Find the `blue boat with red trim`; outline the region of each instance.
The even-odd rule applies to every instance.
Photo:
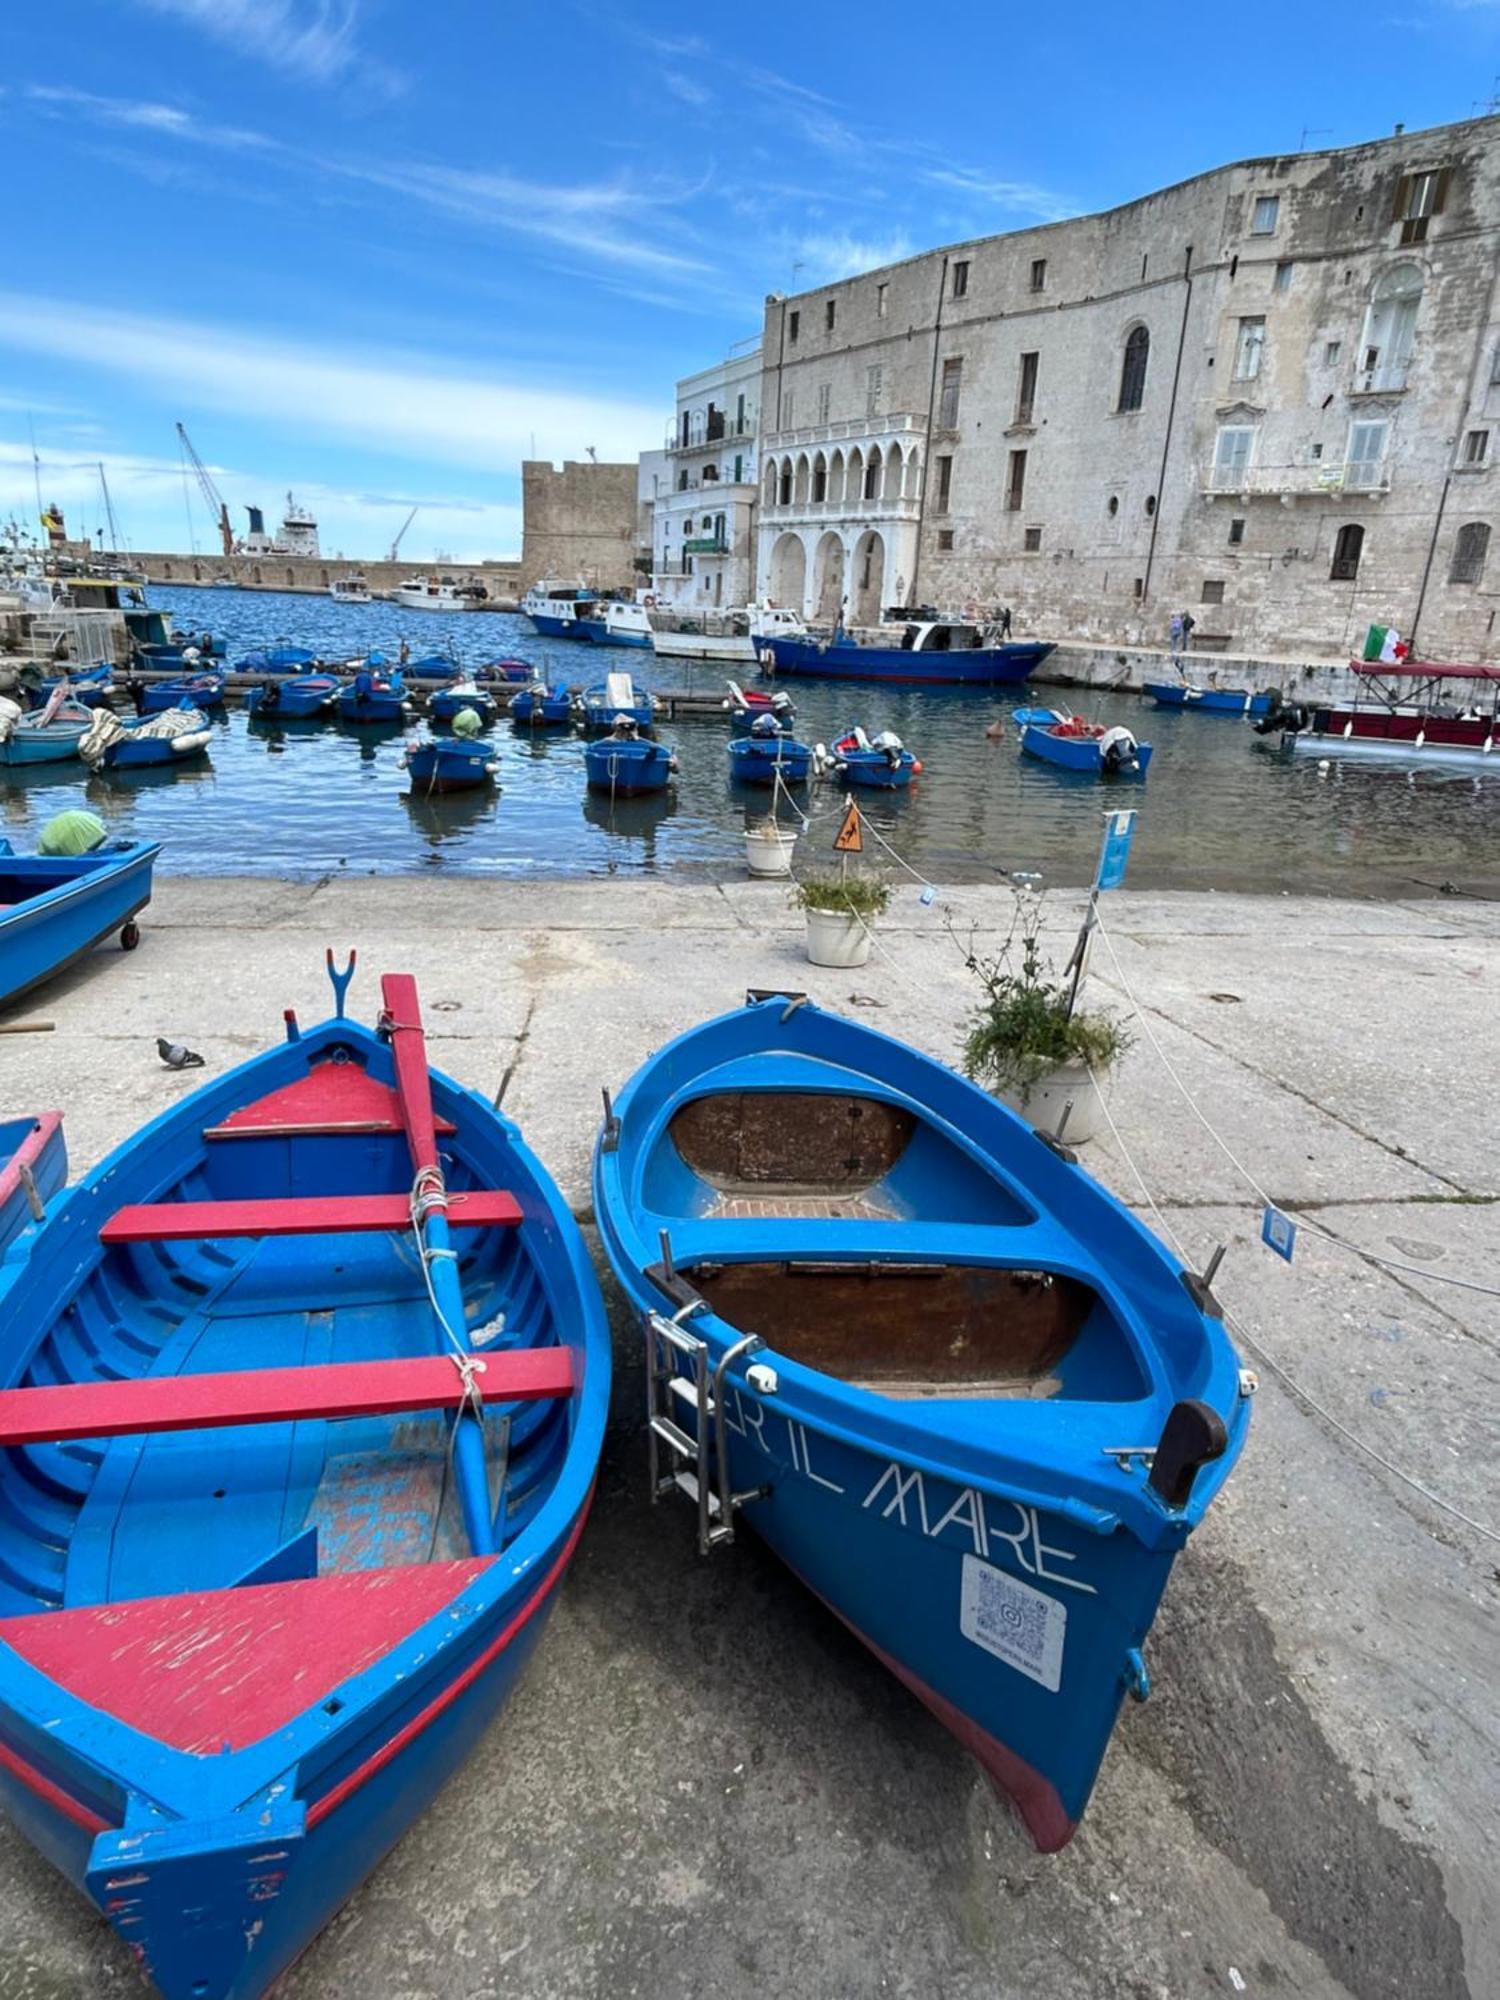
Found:
[[[252,1059],[170,1108],[60,1198],[0,1274],[0,1797],[14,1823],[99,1907],[164,2000],[250,2000],[265,1993],[465,1759],[526,1666],[580,1535],[594,1485],[608,1402],[611,1351],[601,1295],[568,1205],[514,1126],[481,1096],[429,1071],[414,980],[387,975],[376,1029],[341,1017],[351,966],[335,976],[339,1015]]]
[[[849,630],[839,627],[828,635],[764,636],[757,655],[762,669],[775,674],[922,684],[1002,685],[1024,682],[1054,649],[1051,643],[1001,640],[989,628],[950,620],[913,618],[877,627]]]
[[[26,1228],[41,1220],[47,1203],[66,1183],[67,1164],[61,1112],[52,1112],[0,1121],[0,1259]]]
[[[1024,754],[1066,770],[1097,777],[1123,776],[1144,777],[1152,758],[1153,745],[1138,742],[1133,733],[1122,725],[1112,726],[1069,715],[1047,722],[1029,721],[1021,726],[1017,747]]]
[[[151,899],[153,865],[161,845],[115,839],[81,855],[15,855],[8,840],[0,839],[0,1008],[53,976],[117,930],[125,950],[140,942],[136,916]]]
[[[751,993],[745,1006],[687,1032],[654,1054],[607,1108],[594,1159],[594,1207],[610,1264],[645,1327],[653,1491],[690,1496],[705,1552],[748,1524],[943,1722],[1013,1800],[1040,1849],[1062,1847],[1082,1816],[1125,1694],[1148,1692],[1143,1647],[1175,1557],[1228,1475],[1248,1432],[1249,1390],[1207,1279],[1189,1272],[1073,1156],[974,1085],[903,1043],[786,993]]]

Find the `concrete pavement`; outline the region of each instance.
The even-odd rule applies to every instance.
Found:
[[[1500,1545],[1425,1499],[1399,1473],[1499,1531],[1500,1300],[1369,1262],[1372,1255],[1495,1285],[1500,1170],[1494,1144],[1500,907],[1469,900],[1400,904],[1120,893],[1104,906],[1119,962],[1095,948],[1093,997],[1123,1006],[1123,974],[1174,1069],[1259,1186],[1341,1241],[1303,1237],[1290,1268],[1259,1246],[1259,1196],[1187,1106],[1139,1027],[1110,1100],[1133,1170],[1112,1141],[1087,1148],[1087,1163],[1128,1199],[1141,1200],[1137,1171],[1195,1262],[1229,1244],[1217,1289],[1257,1347],[1262,1381],[1250,1443],[1226,1494],[1177,1566],[1147,1652],[1156,1691],[1122,1720],[1082,1832],[1062,1856],[1038,1858],[950,1739],[753,1540],[699,1561],[687,1512],[647,1507],[635,1339],[618,1309],[616,1410],[594,1517],[529,1678],[465,1769],[282,1986],[290,2000],[434,1996],[935,1995],[977,2000],[1183,2000],[1234,1993],[1329,2000],[1487,2000],[1500,1991]],[[1003,889],[898,896],[868,967],[840,975],[809,967],[781,892],[750,882],[509,884],[364,879],[308,884],[164,880],[133,956],[108,947],[7,1017],[54,1021],[52,1033],[0,1036],[0,1110],[64,1106],[75,1171],[203,1078],[160,1068],[155,1036],[186,1040],[216,1071],[264,1045],[290,1003],[310,1022],[328,1011],[322,946],[361,950],[350,1009],[368,1018],[384,968],[418,974],[437,1063],[503,1099],[582,1214],[601,1083],[618,1086],[665,1037],[760,985],[794,985],[939,1055],[951,1055],[971,995],[943,918],[992,933],[1007,911]],[[0,2000],[131,1992],[136,1976],[104,1927],[8,1829],[0,1829]],[[1065,950],[1079,898],[1050,898],[1049,935]],[[1300,1383],[1324,1415],[1288,1393],[1276,1366]]]

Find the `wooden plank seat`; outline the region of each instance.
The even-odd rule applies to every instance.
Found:
[[[460,1407],[465,1398],[464,1383],[453,1358],[442,1354],[410,1358],[80,1383],[0,1391],[0,1446],[12,1446],[260,1423],[382,1415]],[[576,1385],[572,1352],[564,1346],[513,1350],[471,1356],[476,1385],[484,1399],[502,1404],[568,1396]]]
[[[217,1126],[205,1128],[203,1137],[208,1141],[345,1134],[402,1134],[405,1130],[398,1094],[393,1088],[373,1078],[357,1063],[326,1060],[313,1065],[307,1075],[235,1110]],[[440,1134],[450,1135],[457,1129],[449,1119],[438,1118],[435,1127]]]
[[[100,1241],[107,1244],[409,1230],[411,1225],[410,1202],[406,1193],[144,1204],[123,1206],[100,1227]],[[507,1227],[519,1224],[523,1214],[514,1196],[502,1190],[478,1190],[450,1195],[447,1216],[451,1227]]]

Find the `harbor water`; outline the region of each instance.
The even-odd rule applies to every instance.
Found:
[[[790,681],[800,740],[829,742],[851,725],[895,730],[924,766],[909,793],[861,793],[860,806],[892,852],[876,858],[933,881],[995,880],[1001,871],[1029,869],[1060,885],[1089,879],[1107,807],[1139,807],[1132,885],[1410,895],[1452,884],[1479,893],[1500,881],[1500,783],[1486,773],[1421,771],[1271,755],[1240,718],[1158,710],[1138,696],[921,688],[901,689]],[[725,747],[734,731],[727,715],[662,722],[658,733],[680,759],[676,783],[660,797],[620,801],[586,789],[582,736],[573,731],[524,733],[503,720],[489,733],[499,755],[498,791],[412,798],[400,756],[421,723],[372,729],[327,722],[255,724],[234,704],[216,723],[210,760],[156,772],[90,775],[80,764],[0,771],[0,832],[23,848],[53,812],[84,804],[118,835],[163,841],[162,869],[177,873],[316,878],[338,872],[410,874],[433,868],[500,878],[742,870],[744,825],[766,813],[768,795],[731,784]],[[488,612],[451,618],[380,604],[354,607],[304,595],[162,587],[151,594],[185,629],[222,634],[232,659],[281,638],[340,661],[378,647],[394,659],[403,637],[415,656],[449,650],[468,665],[507,656],[527,659],[550,681],[583,686],[626,668],[644,685],[722,694],[728,669],[656,659],[652,653],[539,640],[521,616]],[[1018,701],[1069,703],[1130,730],[1155,749],[1148,780],[1080,778],[1020,757],[1009,713]],[[843,804],[839,787],[824,783],[794,795],[811,820],[801,854],[829,849]],[[999,719],[1003,740],[985,733]]]

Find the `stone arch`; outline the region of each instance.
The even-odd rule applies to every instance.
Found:
[[[770,596],[777,605],[799,611],[803,610],[806,590],[806,549],[799,535],[787,531],[777,539],[771,554],[770,581]]]
[[[791,507],[793,496],[793,472],[791,458],[783,458],[780,462],[778,474],[778,505],[782,508]]]
[[[763,505],[769,510],[777,504],[779,470],[777,461],[771,457],[766,464],[763,482]]]
[[[1117,412],[1126,413],[1140,410],[1143,404],[1150,350],[1150,332],[1143,322],[1136,322],[1128,331],[1123,345]]]
[[[816,453],[812,462],[810,494],[811,502],[822,505],[828,499],[828,462],[824,453],[820,448]]]
[[[882,497],[887,501],[899,499],[903,490],[904,459],[901,447],[897,445],[891,447],[886,455]]]
[[[846,466],[842,448],[836,448],[831,455],[829,466],[828,497],[831,505],[842,506],[846,497],[845,491]]]
[[[1482,577],[1491,541],[1491,530],[1489,524],[1481,521],[1472,521],[1462,525],[1458,532],[1448,576],[1449,583],[1479,583]]]
[[[294,568],[289,565],[286,572],[286,577],[288,588],[295,588],[296,580],[296,573]]]
[[[200,580],[202,575],[202,568],[200,563],[195,559],[192,566],[195,581]]]
[[[1365,531],[1361,524],[1349,523],[1340,527],[1336,536],[1330,572],[1330,580],[1354,581],[1357,577],[1363,551]]]
[[[320,570],[320,577],[322,585],[326,588],[329,586],[330,579],[328,569],[325,567]]]
[[[852,507],[860,501],[863,495],[864,469],[864,457],[861,447],[855,445],[850,451],[846,462],[845,485],[845,502]]]
[[[855,545],[852,568],[850,596],[852,607],[851,622],[857,625],[874,625],[879,623],[884,588],[885,548],[883,537],[876,530],[866,530]]]
[[[845,547],[841,536],[830,530],[819,539],[815,555],[814,574],[814,616],[820,624],[835,624],[842,616],[845,582]]]
[[[861,497],[866,500],[877,500],[880,496],[883,467],[881,448],[877,445],[872,446],[866,458],[863,486]]]
[[[253,569],[253,580],[257,583],[263,582],[263,578],[261,566],[257,564]]]
[[[1365,319],[1358,362],[1357,385],[1366,390],[1403,390],[1415,346],[1416,329],[1424,290],[1422,267],[1409,259],[1388,267],[1374,281]]]
[[[793,489],[793,502],[799,507],[804,507],[808,504],[811,472],[808,456],[803,452],[797,458],[795,469]]]
[[[172,565],[168,562],[162,564],[162,572],[163,580],[170,580],[173,574]]]
[[[902,489],[904,497],[915,498],[920,496],[922,463],[920,451],[915,446],[909,449],[906,458],[906,469]]]

